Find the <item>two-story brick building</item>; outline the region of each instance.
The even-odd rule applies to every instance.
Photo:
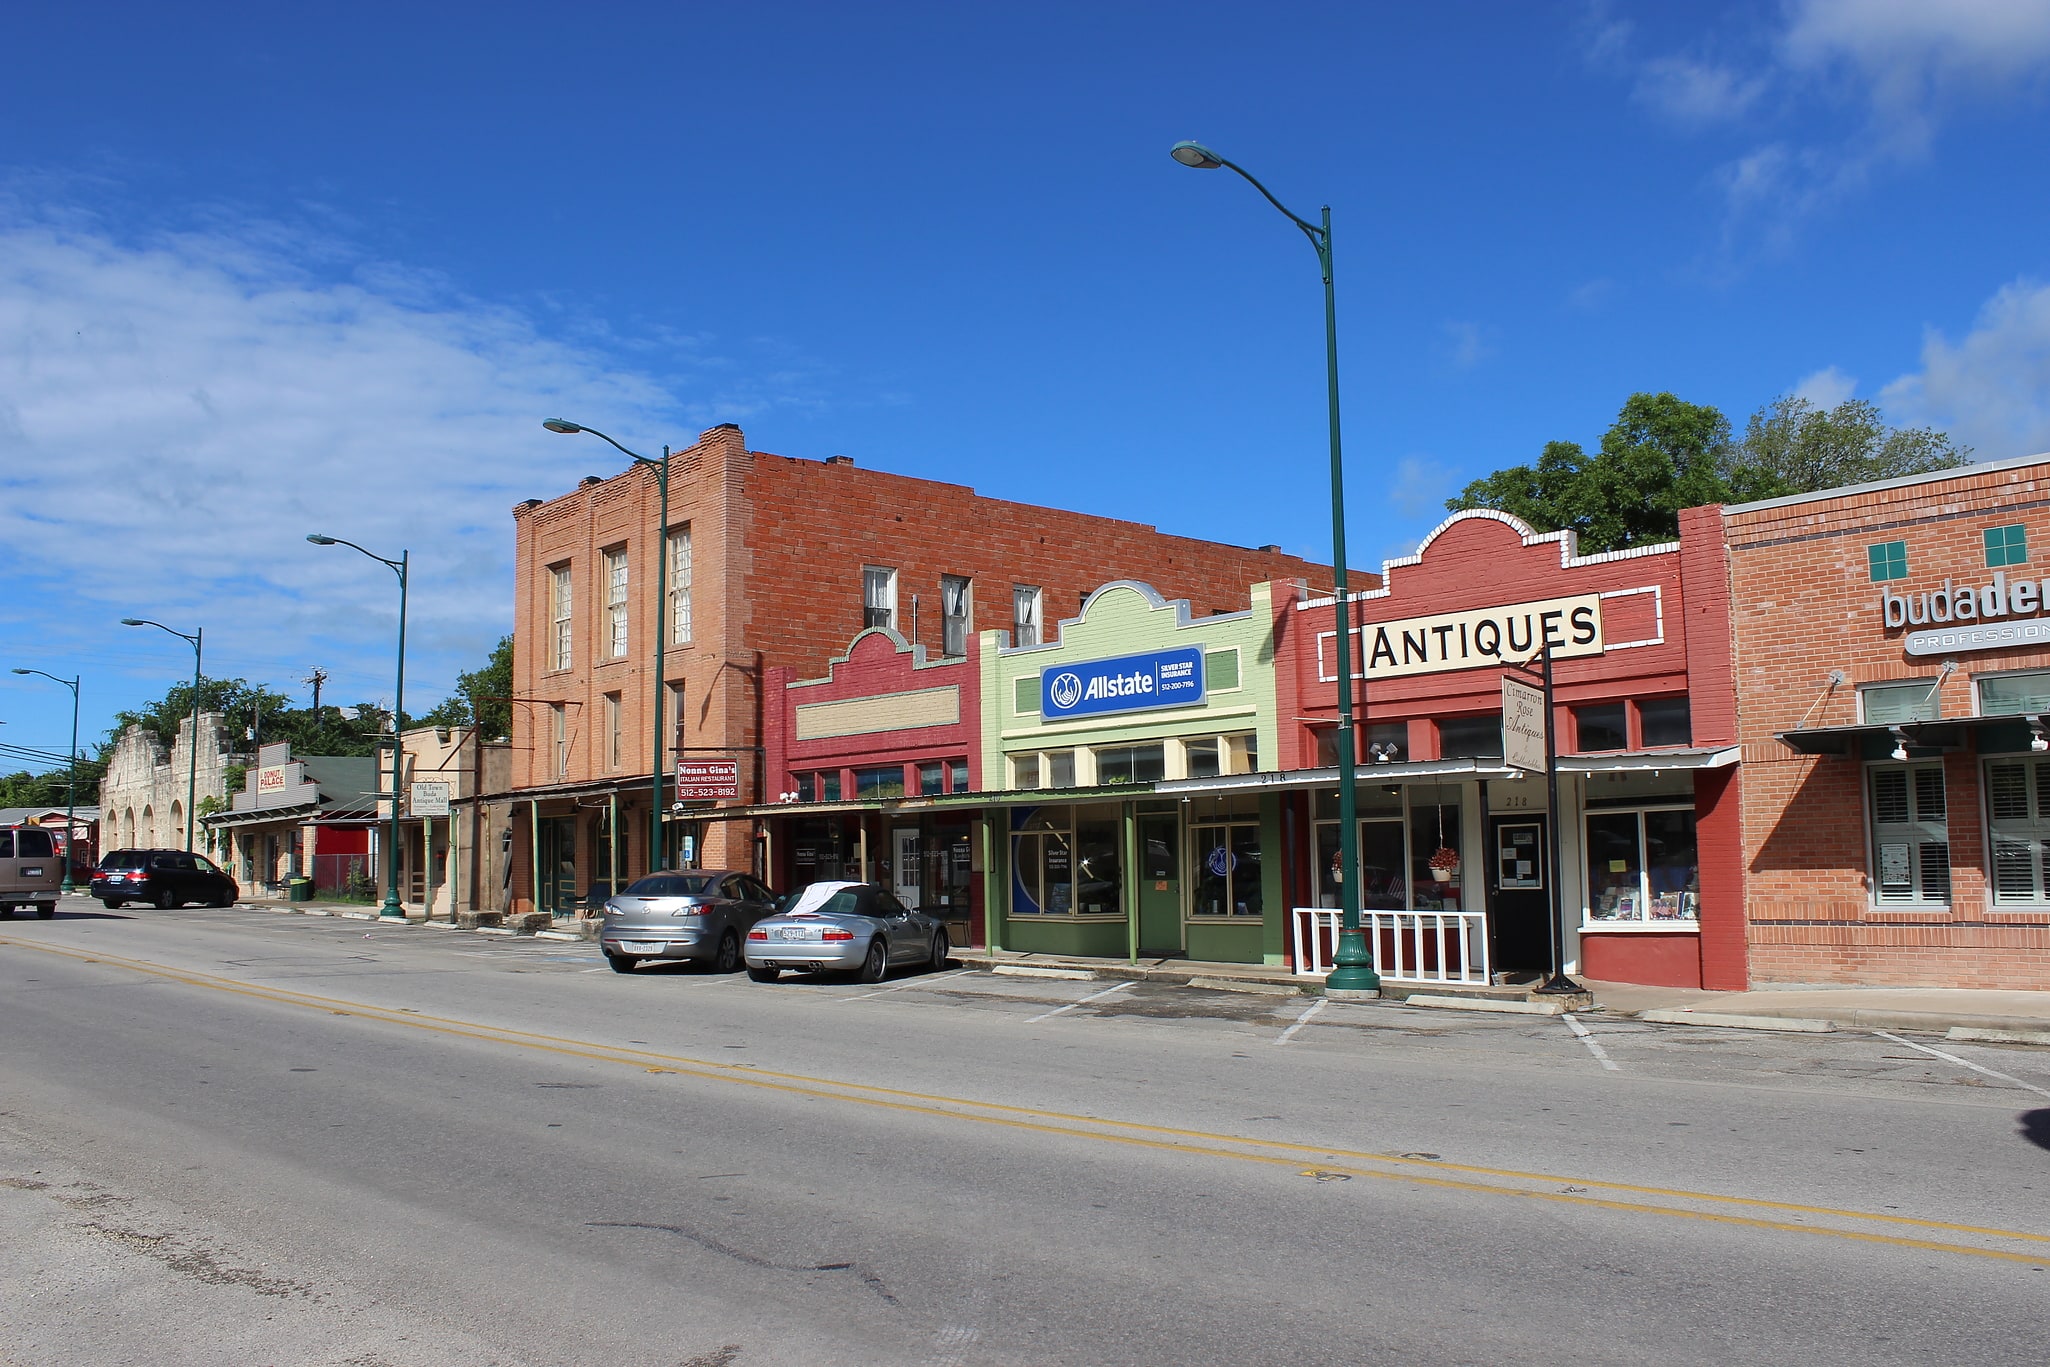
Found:
[[[1117,578],[1139,578],[1203,611],[1244,608],[1248,584],[1297,577],[1328,584],[1329,571],[1270,546],[1250,549],[1164,534],[1144,524],[984,497],[965,486],[865,470],[843,455],[817,462],[748,450],[740,428],[727,423],[670,457],[669,527],[658,533],[657,477],[647,466],[587,479],[553,499],[516,507],[512,894],[515,908],[568,913],[615,856],[628,877],[647,869],[654,687],[652,630],[659,606],[670,642],[662,674],[667,756],[738,758],[743,804],[774,798],[760,761],[766,671],[785,665],[813,677],[863,628],[887,627],[934,659],[964,655],[974,631],[993,627],[1026,644],[1042,639],[1046,624],[1074,612],[1094,587]],[[704,865],[758,867],[758,825],[749,821],[707,821],[692,855]],[[695,822],[669,822],[663,862],[675,863]],[[668,595],[658,606],[653,593],[659,556],[667,555]]]

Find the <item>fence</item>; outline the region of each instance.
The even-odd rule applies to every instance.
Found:
[[[1484,986],[1490,983],[1485,914],[1478,911],[1363,911],[1360,919],[1377,975],[1390,980]],[[1333,966],[1341,913],[1335,909],[1295,908],[1292,915],[1295,971],[1300,975],[1325,976]]]
[[[314,854],[309,872],[314,882],[314,895],[324,900],[356,899],[368,902],[377,900],[381,891],[372,866],[372,856],[366,853],[348,854]]]

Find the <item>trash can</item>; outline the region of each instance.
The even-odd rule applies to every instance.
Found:
[[[295,876],[288,879],[288,900],[292,902],[308,902],[312,900],[314,887],[311,877]]]

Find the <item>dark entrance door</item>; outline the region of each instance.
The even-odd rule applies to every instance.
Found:
[[[1550,874],[1545,819],[1539,816],[1494,817],[1490,822],[1488,890],[1490,899],[1491,971],[1521,975],[1548,972],[1550,965]]]
[[[1179,882],[1179,846],[1178,817],[1169,815],[1141,815],[1137,820],[1140,857],[1138,884],[1138,945],[1140,954],[1157,957],[1170,957],[1182,954],[1182,906]]]

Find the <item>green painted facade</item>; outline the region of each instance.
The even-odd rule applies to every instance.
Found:
[[[1046,645],[1011,648],[1000,631],[982,637],[982,774],[992,800],[986,886],[993,948],[1125,959],[1171,952],[1195,960],[1280,964],[1285,954],[1281,801],[1276,795],[1155,797],[1153,781],[1258,771],[1278,753],[1274,636],[1276,585],[1254,585],[1248,611],[1191,619],[1186,602],[1167,601],[1143,583],[1120,581],[1100,587]],[[1050,721],[1039,713],[1041,672],[1052,667],[1194,646],[1203,651],[1206,691],[1201,703]],[[1211,908],[1249,906],[1249,914],[1206,915],[1196,901],[1201,887]],[[1018,767],[1022,760],[1037,769],[1036,783]],[[1258,848],[1257,877],[1244,858]]]

